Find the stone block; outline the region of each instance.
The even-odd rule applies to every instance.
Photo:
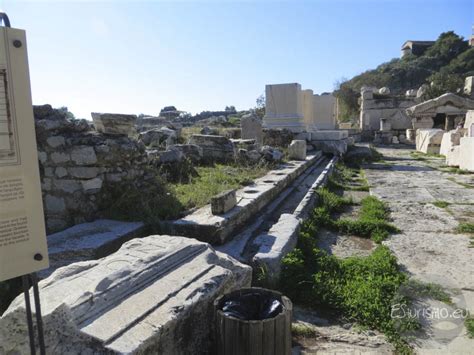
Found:
[[[136,134],[135,124],[137,119],[136,115],[121,114],[103,113],[91,113],[91,114],[95,128],[98,132],[115,135],[132,135]]]
[[[97,167],[70,167],[72,168],[68,168],[68,173],[73,177],[81,179],[90,179],[96,177],[99,173],[99,168]]]
[[[66,208],[65,203],[63,198],[47,194],[44,199],[46,211],[49,213],[60,213],[64,212],[65,208]]]
[[[211,198],[211,211],[213,215],[217,215],[224,214],[233,208],[237,204],[236,191],[235,189],[233,190],[225,191]]]
[[[416,130],[412,129],[407,129],[406,132],[406,139],[411,142],[415,141],[416,139]]]
[[[346,139],[336,140],[322,140],[312,141],[311,144],[318,150],[320,150],[324,153],[332,154],[336,156],[340,156],[344,155],[347,151],[348,147],[348,143],[347,138]]]
[[[65,144],[65,138],[62,136],[54,136],[47,138],[47,140],[46,141],[49,146],[53,148],[56,148]]]
[[[177,140],[177,133],[176,131],[166,127],[160,127],[162,128],[149,130],[139,134],[139,141],[143,142],[146,146],[158,148],[161,147],[166,147],[175,144]]]
[[[188,238],[153,235],[145,238],[132,240],[124,244],[118,252],[99,260],[76,263],[59,269],[39,284],[42,304],[46,354],[195,354],[197,349],[205,353],[211,351],[214,326],[213,300],[224,293],[250,286],[252,269],[223,254],[217,252],[207,244]],[[0,319],[0,353],[30,353],[23,295],[19,295]]]
[[[71,154],[71,158],[76,164],[81,165],[88,165],[95,164],[97,161],[97,157],[93,147],[89,146],[77,146],[72,150]]]
[[[176,149],[168,149],[170,150],[162,151],[158,152],[159,162],[160,163],[162,164],[167,163],[175,163],[179,162],[183,159],[184,155],[183,154],[180,150]]]
[[[268,277],[272,281],[277,281],[281,270],[281,260],[290,252],[295,248],[300,227],[299,219],[291,214],[282,214],[277,223],[272,226],[268,233],[263,234],[256,237],[253,243],[254,247],[258,249],[258,251],[253,258],[253,263],[266,269]]]
[[[226,137],[214,135],[192,135],[188,143],[199,146],[203,151],[203,160],[209,162],[229,162],[234,160],[234,146],[230,139]]]
[[[178,150],[183,153],[184,156],[193,162],[196,163],[202,160],[203,156],[203,149],[197,145],[189,144],[177,144],[172,146],[172,149]]]
[[[86,180],[82,180],[81,182],[84,192],[89,193],[95,192],[101,189],[103,182],[101,178],[97,177],[92,179]]]
[[[297,83],[291,83],[287,84],[266,85],[266,100],[265,115],[263,119],[263,126],[267,128],[280,129],[287,129],[293,132],[302,132],[306,130],[304,121],[303,104],[303,95],[301,89],[301,85]]]
[[[262,120],[254,114],[249,114],[243,116],[240,121],[241,125],[241,139],[254,139],[258,145],[263,144],[263,135]]]
[[[311,132],[311,141],[316,141],[335,140],[341,140],[348,137],[348,131],[346,130],[323,130],[319,131]]]
[[[306,131],[316,130],[317,128],[314,124],[314,111],[313,94],[313,90],[308,89],[306,90],[302,90],[303,108],[304,123],[306,127]]]
[[[75,180],[71,179],[54,179],[53,182],[53,186],[55,190],[71,194],[81,189],[81,186],[79,182]]]
[[[461,132],[460,132],[456,130],[451,130],[451,131],[444,133],[441,141],[440,152],[441,155],[447,156],[448,152],[450,151],[452,147],[460,144]]]
[[[459,167],[460,165],[460,145],[458,145],[451,147],[451,149],[447,152],[446,157],[446,165],[449,166],[455,166]]]
[[[306,144],[306,140],[293,140],[290,145],[288,149],[288,155],[289,159],[296,160],[305,160],[306,158],[306,151],[307,147]]]
[[[474,171],[474,137],[462,137],[460,140],[459,164],[460,169],[470,171]]]
[[[444,131],[440,129],[418,129],[416,132],[416,150],[424,153],[431,154],[439,154],[440,150],[441,142],[443,137]]]
[[[53,152],[51,155],[51,159],[54,164],[59,164],[64,163],[70,161],[70,157],[69,154],[64,153],[60,152]]]
[[[466,114],[466,116],[464,124],[464,128],[468,130],[468,135],[471,136],[471,130],[473,129],[474,125],[474,110],[468,110]]]
[[[336,127],[336,97],[330,94],[323,94],[321,95],[313,95],[313,114],[312,123],[310,127],[312,127],[311,132],[315,128],[319,130],[334,130]]]
[[[55,175],[59,178],[62,178],[68,175],[67,169],[63,167],[57,167],[55,171]]]

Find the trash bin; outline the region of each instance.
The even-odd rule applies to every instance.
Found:
[[[214,307],[216,318],[216,350],[218,355],[242,355],[253,354],[257,355],[266,354],[291,355],[291,335],[292,303],[287,297],[276,291],[260,288],[244,288],[219,297],[214,301]]]

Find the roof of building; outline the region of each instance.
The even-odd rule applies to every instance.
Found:
[[[460,108],[461,110],[474,109],[474,100],[459,96],[452,93],[446,93],[438,97],[418,104],[410,107],[406,110],[407,114],[411,116],[415,116],[422,113],[434,110],[437,108],[435,107],[450,105]]]
[[[426,41],[412,40],[408,40],[402,45],[402,49],[410,48],[410,44],[412,47],[413,45],[424,46],[430,46],[434,44],[436,42],[434,41]]]

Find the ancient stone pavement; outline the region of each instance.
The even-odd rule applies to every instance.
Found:
[[[456,233],[455,229],[460,221],[474,223],[474,174],[465,175],[445,172],[440,169],[445,159],[435,158],[417,158],[410,155],[411,149],[376,148],[384,156],[384,160],[366,167],[365,172],[370,185],[370,193],[387,202],[392,212],[393,223],[401,230],[400,234],[393,235],[384,243],[394,252],[400,263],[412,277],[421,281],[436,283],[448,289],[456,306],[474,312],[474,248],[469,248],[470,235]],[[474,340],[468,338],[462,321],[442,318],[435,320],[431,317],[425,317],[423,322],[427,331],[424,337],[413,342],[416,352],[420,354],[474,354]],[[432,301],[425,301],[424,307],[443,308],[448,306]],[[437,200],[449,203],[446,207],[438,207],[434,205]]]

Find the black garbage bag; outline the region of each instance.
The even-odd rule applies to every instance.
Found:
[[[260,320],[272,318],[282,312],[283,306],[280,300],[269,294],[256,293],[249,293],[240,295],[236,295],[223,301],[221,305],[221,309],[226,316],[231,316],[243,320]]]

